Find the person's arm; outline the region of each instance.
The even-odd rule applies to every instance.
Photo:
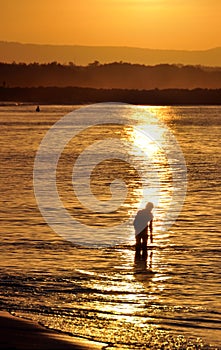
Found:
[[[152,219],[149,224],[150,234],[150,242],[153,243],[153,219]]]

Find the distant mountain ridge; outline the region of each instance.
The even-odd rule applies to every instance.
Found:
[[[4,62],[8,63],[15,62],[21,62],[28,63],[32,62],[45,63],[56,61],[60,63],[65,63],[72,62],[77,65],[86,65],[97,60],[101,63],[120,62],[120,61],[134,63],[149,65],[154,65],[163,63],[174,64],[195,65],[214,66],[221,67],[221,47],[213,48],[206,50],[195,50],[191,51],[183,50],[164,50],[143,48],[129,47],[101,46],[58,45],[28,44],[0,41],[0,62]]]

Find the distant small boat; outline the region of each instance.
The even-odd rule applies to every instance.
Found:
[[[40,112],[40,107],[38,105],[36,108],[36,112]]]

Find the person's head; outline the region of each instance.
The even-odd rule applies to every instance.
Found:
[[[145,208],[149,211],[151,211],[154,207],[153,203],[151,202],[149,202],[147,203]]]

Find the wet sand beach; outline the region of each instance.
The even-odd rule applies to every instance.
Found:
[[[96,350],[103,349],[107,344],[84,340],[84,339],[73,337],[63,334],[58,333],[43,327],[37,323],[31,321],[18,318],[11,315],[8,312],[2,311],[0,313],[0,349],[10,350],[14,349],[19,350],[24,350],[28,349],[37,350],[61,350],[70,349],[85,350],[89,349],[92,350]]]

